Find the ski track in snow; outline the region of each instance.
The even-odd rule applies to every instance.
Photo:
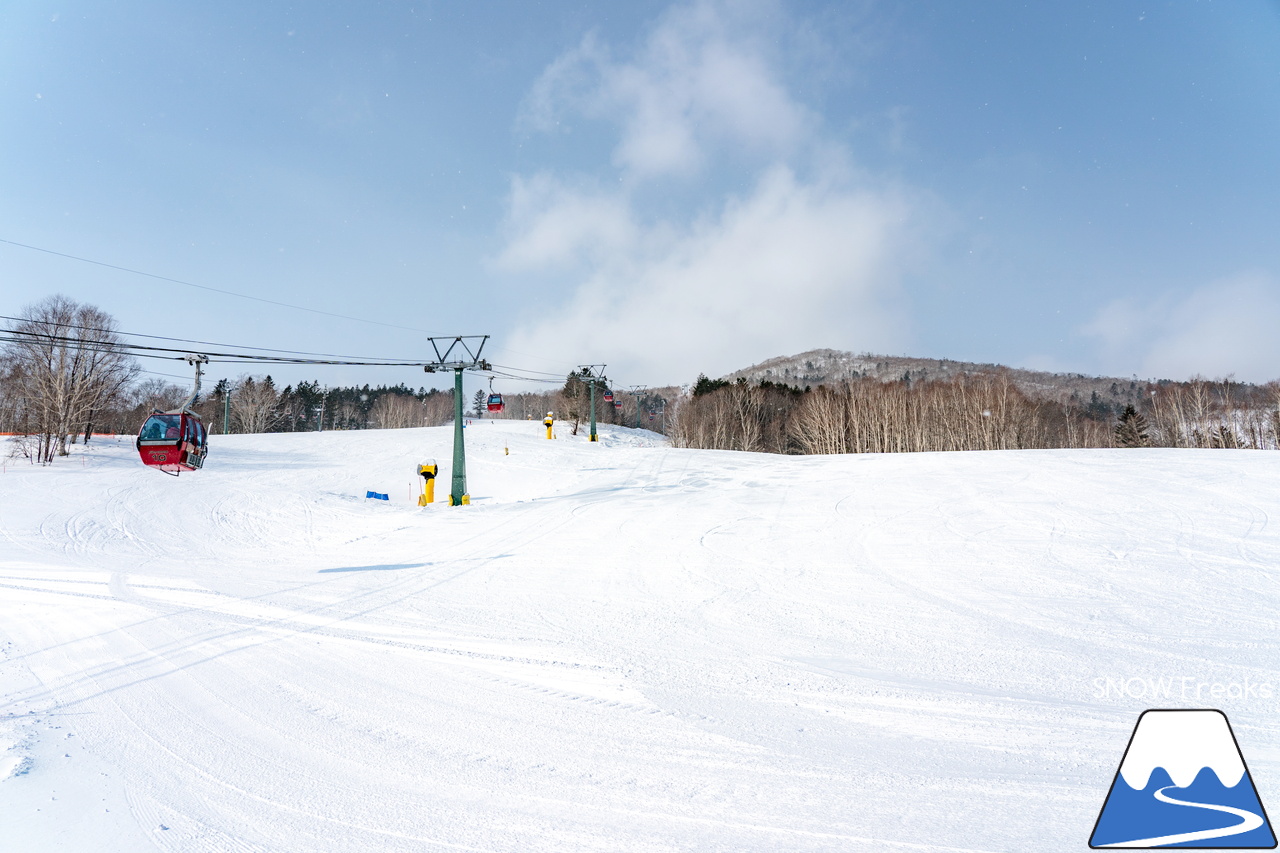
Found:
[[[1280,537],[1268,521],[1280,503],[1280,454],[1225,451],[1049,451],[797,458],[671,449],[649,433],[605,427],[599,444],[568,436],[547,443],[538,423],[477,421],[466,431],[471,508],[414,507],[410,486],[417,461],[450,459],[451,429],[215,437],[207,469],[174,479],[141,468],[128,441],[101,441],[48,469],[11,467],[0,482],[0,835],[38,853],[82,838],[79,849],[205,851],[1077,850],[1083,848],[1137,712],[1162,702],[1095,696],[1095,678],[1159,676],[1280,684],[1275,628]],[[1276,775],[1277,735],[1247,722],[1272,710],[1256,702],[1230,708],[1264,801]],[[390,504],[362,499],[368,488],[391,493]],[[450,471],[442,464],[437,492],[446,502]]]

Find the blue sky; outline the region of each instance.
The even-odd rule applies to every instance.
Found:
[[[620,384],[678,384],[815,347],[984,361],[1075,372],[1184,378],[1196,373],[1262,382],[1280,376],[1280,158],[1280,7],[1273,3],[642,2],[300,3],[10,2],[0,6],[0,239],[387,325],[356,322],[188,288],[0,243],[0,314],[58,291],[109,310],[124,330],[248,345],[371,356],[420,357],[425,334],[490,334],[494,362],[552,373],[601,362]],[[424,383],[412,370],[273,369],[281,381]]]

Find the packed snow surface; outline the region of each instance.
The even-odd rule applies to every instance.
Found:
[[[452,429],[213,437],[206,469],[174,479],[141,466],[129,439],[98,439],[47,469],[10,459],[0,477],[0,843],[13,851],[852,851],[1076,851],[1084,849],[1139,713],[1149,707],[1219,707],[1228,714],[1264,804],[1280,804],[1278,585],[1280,554],[1280,454],[1254,451],[1105,450],[795,457],[673,449],[652,433],[607,427],[596,445],[567,433],[547,442],[540,422],[478,421],[466,429],[470,507],[415,506],[417,462],[440,461],[439,499],[449,492]]]

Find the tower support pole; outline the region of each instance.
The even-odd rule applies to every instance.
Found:
[[[466,486],[463,408],[463,368],[455,367],[454,402],[454,437],[450,502],[451,507],[470,504]]]

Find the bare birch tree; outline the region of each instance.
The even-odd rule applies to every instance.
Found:
[[[384,394],[378,397],[370,411],[370,419],[380,429],[397,429],[422,426],[424,418],[424,405],[414,396],[403,394]]]
[[[232,393],[231,406],[232,417],[239,433],[267,433],[280,419],[279,395],[270,376],[257,379],[251,376],[242,376]]]
[[[11,393],[19,399],[24,421],[24,430],[37,436],[37,462],[50,463],[56,455],[66,455],[72,435],[83,430],[87,441],[92,434],[94,418],[121,401],[122,394],[139,371],[136,361],[123,350],[113,317],[93,306],[79,303],[57,294],[23,310],[21,319],[13,322],[5,331],[8,339],[0,353],[0,363]]]

